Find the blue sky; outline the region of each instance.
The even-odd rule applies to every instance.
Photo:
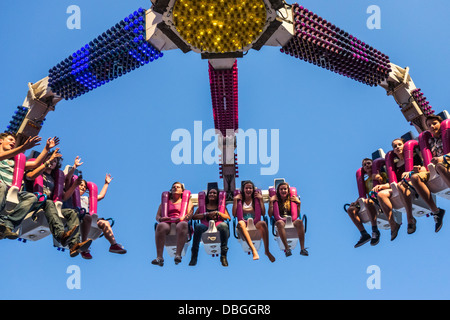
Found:
[[[241,129],[279,129],[279,171],[274,175],[260,175],[261,163],[239,165],[240,179],[252,179],[258,187],[265,189],[281,176],[297,188],[302,200],[302,212],[308,216],[306,243],[311,256],[300,256],[297,248],[292,257],[286,259],[271,236],[270,248],[277,260],[272,265],[260,249],[261,260],[254,261],[244,253],[233,235],[229,240],[229,268],[222,268],[218,260],[200,252],[198,266],[189,268],[190,251],[177,267],[167,254],[164,268],[152,266],[150,262],[156,255],[154,240],[155,217],[162,191],[167,190],[174,181],[181,181],[194,193],[206,189],[207,182],[219,180],[218,165],[196,164],[175,165],[170,154],[177,143],[170,139],[176,129],[186,129],[193,135],[195,121],[202,121],[203,132],[213,126],[207,62],[192,52],[184,54],[179,50],[164,52],[164,57],[72,101],[61,101],[49,115],[40,134],[44,139],[58,135],[65,164],[71,164],[78,154],[84,162],[81,168],[85,177],[101,186],[107,171],[114,177],[106,197],[99,205],[99,216],[115,218],[114,234],[129,252],[122,256],[108,253],[109,243],[102,237],[91,246],[93,261],[71,258],[53,248],[50,237],[37,242],[1,241],[3,281],[0,291],[0,299],[351,299],[448,299],[450,234],[447,217],[440,232],[435,235],[433,218],[419,218],[415,235],[406,235],[406,216],[398,237],[393,243],[388,231],[382,231],[379,245],[353,248],[360,235],[342,209],[343,204],[357,199],[355,173],[363,158],[379,148],[389,151],[391,140],[415,129],[407,123],[395,102],[381,87],[369,87],[280,53],[278,48],[264,47],[259,51],[251,51],[238,61],[239,89],[239,124]],[[148,9],[151,1],[55,1],[6,1],[0,3],[1,76],[2,128],[6,127],[16,107],[22,103],[26,95],[28,82],[35,82],[47,76],[48,69],[140,7]],[[446,80],[450,67],[446,59],[450,54],[448,23],[450,5],[445,0],[343,1],[306,0],[299,3],[391,57],[391,62],[403,67],[409,66],[412,78],[438,113],[447,108],[448,93]],[[74,3],[81,8],[81,30],[71,30],[66,27],[67,8]],[[369,30],[366,25],[369,5],[378,5],[381,10],[381,29]],[[377,265],[381,273],[381,290],[369,290],[365,284],[369,276],[367,267]],[[81,289],[67,289],[68,269],[73,264],[81,269]],[[448,200],[438,199],[438,205],[450,211]]]

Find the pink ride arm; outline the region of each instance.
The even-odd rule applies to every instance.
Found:
[[[254,200],[255,204],[255,213],[254,224],[256,225],[257,222],[261,221],[261,213],[262,213],[260,201],[255,196]],[[255,193],[261,193],[261,192],[258,188],[257,190],[256,188]]]
[[[14,156],[15,164],[13,175],[12,186],[18,187],[20,189],[22,185],[26,160],[25,154],[21,153]]]
[[[65,176],[62,170],[57,170],[55,176],[55,183],[53,193],[53,201],[62,201],[64,189]]]
[[[432,156],[428,141],[432,136],[432,135],[429,131],[425,131],[421,133],[420,134],[418,140],[419,140],[419,144],[423,159],[424,166],[427,168],[429,163],[431,162]]]
[[[168,206],[169,196],[169,192],[166,191],[162,193],[161,200],[161,217],[168,217]]]
[[[273,206],[273,214],[275,221],[282,220],[284,220],[280,217],[279,210],[278,201],[274,201]],[[271,187],[270,189],[269,187],[269,197],[276,195],[276,193],[275,188]]]
[[[378,158],[374,160],[373,159],[372,166],[372,171],[374,174],[379,173],[380,173],[382,166],[385,165],[385,159],[383,158]],[[373,187],[374,187],[379,184],[379,182],[375,180],[373,182]]]
[[[359,198],[366,198],[366,193],[364,180],[364,176],[362,168],[359,168],[356,172],[356,177],[358,190]]]
[[[183,192],[182,199],[180,217],[180,219],[184,219],[184,218],[188,212],[187,211],[191,193],[189,190],[184,190]]]
[[[444,154],[450,153],[450,119],[447,119],[441,122],[441,127],[440,127],[443,145]]]
[[[404,144],[403,155],[404,153],[405,168],[405,172],[409,172],[413,170],[414,164],[414,149],[419,145],[418,141],[414,140],[409,140]]]
[[[87,182],[87,187],[89,191],[89,213],[90,215],[97,214],[97,209],[98,193],[98,189],[96,184],[92,182]]]
[[[293,201],[291,201],[291,213],[292,221],[295,221],[299,216],[299,207],[297,203]],[[290,187],[290,196],[293,197],[293,196],[297,197],[297,189],[294,187]]]
[[[239,221],[244,220],[243,217],[243,211],[242,204],[242,200],[237,200],[236,216],[238,220]],[[234,192],[234,196],[238,195],[240,192],[239,190],[235,190]]]
[[[386,167],[388,178],[390,183],[394,183],[393,182],[397,183],[397,177],[394,170],[394,163],[395,155],[393,151],[389,151],[386,155],[385,159]]]

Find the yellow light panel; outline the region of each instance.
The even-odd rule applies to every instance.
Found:
[[[257,39],[262,32],[266,19],[266,9],[263,0],[177,0],[174,5],[173,10],[173,21],[178,32],[183,39],[191,45],[199,49],[203,52],[216,53],[234,52],[242,49]]]

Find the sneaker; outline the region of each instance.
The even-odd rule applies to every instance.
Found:
[[[445,214],[445,210],[439,208],[439,212],[437,214],[433,214],[434,219],[436,224],[435,225],[435,231],[436,233],[439,232],[442,227],[443,222],[443,218]]]
[[[378,231],[373,231],[372,233],[372,237],[370,243],[371,241],[371,246],[374,246],[378,244],[380,240],[380,232]]]
[[[365,233],[365,234],[361,236],[360,240],[355,244],[354,248],[357,248],[363,245],[369,241],[371,240],[371,238],[369,234]]]
[[[76,226],[72,228],[72,229],[65,232],[63,234],[60,239],[60,244],[64,247],[66,247],[67,244],[73,237],[79,229],[79,225]]]
[[[116,243],[116,244],[111,245],[109,249],[109,252],[121,254],[123,254],[127,253],[127,250],[124,249],[123,245],[119,244]]]
[[[89,260],[93,258],[89,251],[84,251],[86,252],[81,252],[81,256],[84,260],[85,259]]]
[[[89,239],[81,243],[78,243],[74,245],[70,248],[70,257],[76,257],[79,253],[87,250],[90,246],[92,242],[92,239]]]
[[[0,225],[0,239],[4,239],[5,238],[9,239],[14,240],[18,238],[18,234],[13,232],[10,228],[4,225]]]

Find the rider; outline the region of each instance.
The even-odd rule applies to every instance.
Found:
[[[198,213],[199,209],[198,208],[192,218],[194,220],[202,220],[203,223],[198,224],[195,228],[194,232],[193,241],[191,252],[191,260],[189,264],[191,266],[196,266],[200,241],[203,233],[208,229],[207,225],[211,219],[220,223],[216,226],[220,234],[221,246],[221,254],[220,259],[223,266],[228,266],[227,256],[228,246],[227,248],[229,233],[230,235],[228,224],[223,221],[231,219],[226,207],[224,212],[220,212],[218,199],[219,197],[218,189],[214,188],[207,189],[207,196],[205,200],[206,208],[206,214]]]
[[[356,243],[354,247],[357,248],[370,241],[372,246],[379,244],[380,234],[377,225],[377,210],[373,201],[369,198],[365,198],[361,200],[363,200],[364,204],[368,210],[370,216],[370,220],[372,227],[372,238],[366,231],[359,215],[360,208],[357,200],[351,203],[347,210],[348,215],[361,234],[360,240]],[[366,158],[362,160],[362,172],[367,178],[365,181],[365,191],[367,196],[373,188],[373,179],[377,179],[379,183],[385,183],[387,180],[387,176],[384,172],[380,174],[372,174],[372,159]]]
[[[252,251],[254,261],[259,259],[259,255],[255,247],[252,242],[246,226],[246,220],[249,218],[255,218],[255,201],[260,201],[261,217],[265,215],[265,209],[263,199],[261,193],[256,191],[254,184],[250,181],[245,181],[240,193],[234,197],[232,211],[235,218],[237,214],[238,199],[242,201],[243,216],[244,220],[238,221],[237,227],[241,232],[245,240]],[[265,248],[265,253],[271,262],[275,262],[275,257],[270,252],[269,247],[268,228],[265,221],[261,220],[256,223],[255,226],[259,231],[263,240]]]
[[[444,181],[450,186],[450,174],[449,167],[444,160],[444,156],[448,155],[444,154],[442,137],[440,127],[441,129],[441,122],[443,121],[441,117],[436,115],[431,115],[426,118],[426,123],[432,136],[428,141],[433,158],[431,159],[431,163],[435,164],[437,173],[441,176]],[[411,182],[420,196],[427,204],[431,210],[435,221],[435,232],[437,232],[441,229],[443,222],[443,218],[445,214],[445,210],[438,207],[432,198],[432,195],[426,184],[430,177],[430,172],[426,169],[419,172],[415,172],[411,177]]]
[[[183,184],[179,182],[172,183],[171,192],[169,193],[168,210],[168,217],[162,217],[161,205],[159,206],[156,217],[156,221],[159,222],[156,228],[155,235],[157,258],[151,261],[152,264],[162,266],[164,265],[163,252],[166,237],[169,233],[171,228],[171,223],[176,223],[177,244],[175,256],[174,260],[176,265],[182,261],[181,253],[185,244],[188,232],[188,221],[193,211],[193,206],[191,200],[189,200],[185,217],[180,217],[181,213],[182,196],[185,189]]]
[[[280,217],[285,218],[292,215],[291,208],[291,201],[295,202],[298,206],[298,212],[300,212],[300,207],[301,203],[300,199],[296,196],[290,196],[290,187],[288,183],[284,182],[277,185],[276,195],[272,196],[270,200],[268,212],[269,217],[273,217],[273,206],[275,201],[277,201]],[[301,248],[300,254],[305,256],[309,255],[307,250],[305,248],[305,230],[303,222],[301,219],[296,219],[293,223],[294,227],[296,228]],[[285,229],[285,224],[284,220],[279,220],[275,222],[275,223],[281,240],[285,248],[285,253],[286,257],[292,255],[292,253],[288,246],[287,241]]]

